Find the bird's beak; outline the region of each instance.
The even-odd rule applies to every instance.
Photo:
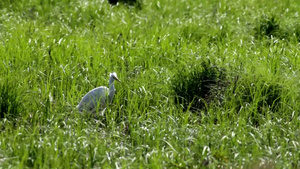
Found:
[[[122,82],[116,77],[113,78],[119,82]]]

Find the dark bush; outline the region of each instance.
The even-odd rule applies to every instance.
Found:
[[[189,110],[195,111],[203,109],[210,103],[214,100],[221,102],[223,97],[222,95],[225,87],[227,84],[226,79],[225,70],[222,69],[216,66],[211,65],[209,61],[202,61],[201,64],[188,67],[184,67],[173,77],[172,82],[172,88],[176,96],[175,99],[175,103],[183,106],[184,110],[191,109]]]
[[[11,118],[18,117],[16,116],[20,113],[21,103],[20,94],[16,88],[16,85],[13,84],[8,82],[3,83],[5,84],[0,84],[0,118],[5,118],[3,117]]]

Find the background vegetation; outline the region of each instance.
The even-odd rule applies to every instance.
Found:
[[[139,4],[125,3],[110,5],[106,0],[1,0],[0,5],[0,137],[0,168],[193,168],[217,168],[221,167],[248,168],[300,168],[299,157],[300,132],[299,127],[300,93],[299,52],[300,30],[299,19],[300,1],[294,0],[277,1],[245,0],[209,0],[205,1],[189,0],[155,0],[139,1]],[[115,84],[117,91],[113,104],[106,112],[104,117],[95,118],[79,114],[75,108],[84,94],[95,87],[108,84],[108,74],[115,71],[122,82]]]

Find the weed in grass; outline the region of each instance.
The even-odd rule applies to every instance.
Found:
[[[203,61],[198,65],[191,66],[187,68],[183,68],[176,74],[172,80],[172,89],[176,95],[175,99],[175,103],[182,105],[185,110],[189,109],[193,111],[204,109],[210,103],[216,99],[220,102],[222,101],[222,92],[226,84],[226,79],[225,81],[226,75],[225,70],[213,65],[211,65],[209,61]]]

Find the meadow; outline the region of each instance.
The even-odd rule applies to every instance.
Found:
[[[300,122],[300,87],[299,56],[300,26],[299,21],[300,1],[296,0],[271,1],[263,0],[144,0],[137,4],[120,3],[112,6],[105,0],[1,0],[0,6],[0,168],[300,168]],[[112,104],[108,107],[104,115],[95,117],[87,113],[79,114],[75,107],[83,96],[90,90],[98,86],[108,86],[108,79],[111,72],[117,73],[121,83],[115,83],[116,94]]]

